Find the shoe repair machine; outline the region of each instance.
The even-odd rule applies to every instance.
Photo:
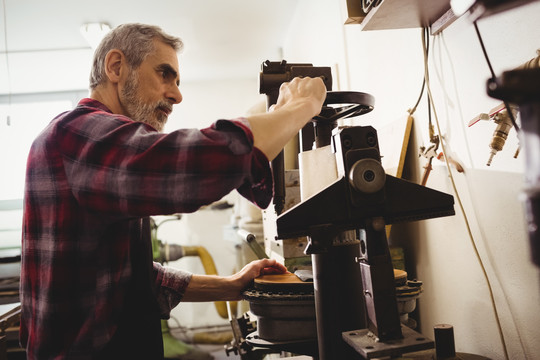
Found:
[[[278,156],[272,163],[275,183],[274,207],[277,214],[276,226],[278,240],[307,236],[308,242],[304,252],[312,257],[312,282],[297,280],[300,276],[290,274],[278,279],[262,277],[256,280],[253,288],[243,293],[253,314],[257,316],[257,330],[243,336],[238,321],[233,321],[234,345],[229,351],[239,352],[243,359],[256,359],[245,350],[265,348],[311,356],[323,360],[366,358],[393,356],[433,348],[435,343],[401,323],[396,296],[396,279],[388,246],[385,226],[397,222],[418,220],[455,215],[453,196],[385,174],[382,166],[376,130],[370,126],[338,126],[338,120],[367,113],[374,108],[374,98],[369,94],[358,92],[331,92],[332,77],[330,67],[315,67],[310,64],[292,64],[268,61],[263,63],[260,78],[260,92],[267,95],[268,107],[276,103],[280,85],[297,77],[322,77],[329,91],[321,113],[300,132],[300,151],[314,151],[325,148],[335,159],[337,179],[283,213],[285,193],[283,155]]]

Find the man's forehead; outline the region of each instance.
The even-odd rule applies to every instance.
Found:
[[[148,56],[147,60],[151,61],[155,64],[166,64],[170,66],[174,71],[178,72],[179,68],[178,59],[178,54],[175,49],[168,45],[160,41],[155,40],[155,51]]]

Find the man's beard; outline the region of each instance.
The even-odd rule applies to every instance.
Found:
[[[166,101],[160,101],[153,103],[145,103],[139,94],[139,80],[136,71],[131,71],[126,82],[125,86],[120,95],[120,100],[124,109],[127,113],[126,115],[135,121],[146,123],[150,125],[160,132],[162,131],[169,115],[160,110],[161,108],[165,109],[170,113],[172,110],[172,105]]]

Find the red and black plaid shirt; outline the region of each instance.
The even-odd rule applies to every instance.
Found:
[[[267,158],[253,146],[253,138],[247,122],[241,119],[235,121],[221,120],[203,130],[190,129],[161,134],[148,125],[111,112],[103,104],[91,99],[83,99],[74,110],[59,115],[41,133],[34,142],[29,154],[26,179],[22,244],[21,298],[21,344],[27,348],[28,358],[94,358],[113,338],[125,311],[130,280],[138,270],[133,268],[136,240],[149,241],[141,219],[154,215],[193,212],[203,205],[216,201],[234,189],[264,209],[269,204],[272,194],[272,178]],[[157,309],[162,318],[167,318],[171,309],[178,304],[190,279],[191,274],[150,263],[148,273]]]

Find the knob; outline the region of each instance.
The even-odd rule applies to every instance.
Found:
[[[385,183],[386,175],[381,163],[374,159],[367,158],[356,161],[351,168],[349,174],[349,182],[354,189],[363,193],[367,193],[369,194],[374,193],[382,189]]]

